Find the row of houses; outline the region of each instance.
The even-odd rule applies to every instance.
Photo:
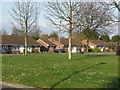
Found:
[[[64,49],[65,52],[68,52],[68,47],[69,45],[68,40],[69,42],[68,38],[60,38],[60,42],[58,38],[51,38],[47,39],[40,39],[36,41],[43,46],[43,47],[49,51],[53,52],[54,50],[59,49]],[[78,47],[79,49],[82,45],[83,44],[76,39],[72,39],[72,52],[74,53],[78,52]]]
[[[6,48],[12,51],[12,53],[23,53],[24,51],[25,46],[24,45],[24,37],[15,35],[1,35],[0,38],[1,39],[0,42],[0,48]],[[39,51],[40,49],[40,44],[36,42],[36,41],[31,38],[28,38],[28,50],[27,48],[28,52],[36,51],[34,52],[41,52]]]
[[[28,40],[28,52],[40,52],[47,51],[52,52],[57,49],[65,49],[63,50],[67,53],[68,52],[69,40],[68,38],[60,38],[60,40],[57,38],[41,39],[37,40],[37,41],[29,37]],[[0,48],[6,48],[12,51],[12,53],[20,53],[24,52],[24,47],[25,49],[24,42],[24,37],[15,35],[1,35],[0,42],[1,40],[0,44]],[[89,47],[94,49],[95,48],[100,48],[101,50],[102,51],[109,48],[111,44],[115,45],[118,43],[114,42],[115,43],[111,42],[108,42],[110,43],[100,40],[89,40]],[[80,41],[76,39],[72,39],[72,53],[80,52],[80,48],[87,45],[87,41],[85,40],[84,39],[81,43]]]

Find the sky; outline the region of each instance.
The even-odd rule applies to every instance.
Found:
[[[5,29],[9,35],[10,33],[11,35],[12,30],[12,26],[11,22],[12,24],[12,19],[10,15],[10,12],[14,4],[14,2],[0,2],[0,13],[3,13],[1,14],[0,15],[0,29]],[[56,29],[51,27],[51,25],[48,21],[48,20],[45,19],[44,15],[44,11],[41,10],[40,17],[39,15],[40,21],[39,19],[40,27],[41,29],[43,34],[49,34],[53,31],[56,31]],[[61,33],[61,36],[67,37],[68,36],[67,33]],[[111,36],[115,35],[116,34],[118,33],[116,32],[114,32]],[[115,28],[116,29],[118,29],[117,25]]]
[[[0,2],[0,6],[2,6],[0,9],[0,13],[2,13],[0,16],[0,25],[3,25],[1,26],[0,27],[0,29],[5,29],[9,35],[10,34],[12,33],[12,19],[10,15],[11,10],[14,5],[14,2]],[[46,20],[44,16],[45,16],[42,10],[41,10],[39,18],[41,19],[39,19],[40,27],[40,28],[42,32],[42,34],[49,34],[53,32],[54,31],[59,31],[57,30],[56,29],[51,27],[51,25],[48,20]],[[61,36],[64,37],[65,36],[66,38],[67,34],[65,33],[61,33]]]

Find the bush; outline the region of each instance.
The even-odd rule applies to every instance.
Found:
[[[91,48],[88,49],[89,52],[93,52],[93,49]]]
[[[7,54],[7,52],[5,51],[1,51],[1,54]]]
[[[33,53],[35,53],[35,51],[30,52]]]
[[[98,48],[96,48],[95,47],[94,52],[100,52],[102,51]]]

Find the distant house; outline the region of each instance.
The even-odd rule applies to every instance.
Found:
[[[6,48],[10,50],[14,53],[20,53],[24,52],[25,47],[24,44],[24,37],[23,36],[13,35],[0,35],[1,39],[0,37],[1,41],[0,39],[0,48]],[[37,41],[31,38],[28,38],[28,46],[27,51],[30,52],[34,51],[35,52],[40,52],[40,44],[36,42]]]
[[[89,47],[93,49],[95,48],[99,48],[102,52],[104,49],[108,49],[109,46],[108,43],[102,40],[89,40]],[[87,41],[85,40],[83,40],[82,43],[83,45],[87,45]]]
[[[59,38],[49,38],[51,39],[47,39],[52,42],[56,45],[56,48],[54,49],[64,49],[66,53],[67,52],[68,52],[69,43],[69,39],[67,38],[60,38],[60,41]],[[83,44],[76,39],[72,39],[72,53],[80,52],[79,51],[79,49],[82,45]]]
[[[111,50],[112,51],[116,51],[116,47],[118,44],[118,42],[107,42],[108,45]]]
[[[48,51],[52,52],[57,49],[64,49],[67,54],[68,50],[69,42],[68,38],[60,38],[60,42],[59,43],[59,38],[51,38],[47,39],[40,39],[36,41],[43,46],[41,46],[41,51],[40,49],[41,53],[43,51]],[[82,43],[81,43],[77,40],[76,39],[72,39],[72,53],[80,52],[79,51],[80,46],[81,48]]]
[[[47,51],[53,52],[55,50],[56,46],[55,44],[47,39],[40,39],[36,41],[38,42],[37,43],[41,44],[42,45],[40,50],[41,52],[45,51],[49,52]]]
[[[116,46],[118,43],[119,42],[107,42],[108,46]]]

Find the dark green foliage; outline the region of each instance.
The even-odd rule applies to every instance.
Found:
[[[93,52],[93,49],[91,48],[89,48],[89,52]]]
[[[116,35],[112,37],[112,42],[120,42],[120,36],[118,35]]]
[[[40,39],[40,37],[38,36],[32,36],[32,38],[36,40]]]
[[[102,40],[108,42],[110,41],[110,39],[108,35],[101,35],[100,40]]]
[[[4,51],[0,51],[0,54],[6,54],[8,52]]]
[[[44,39],[49,39],[51,37],[47,34],[43,34],[39,36],[41,37],[39,38]]]
[[[53,31],[50,35],[50,37],[58,37],[58,33],[54,31],[54,33]]]
[[[93,30],[88,29],[84,29],[82,32],[85,36],[86,39],[93,40],[98,40],[99,36],[98,32],[97,32]]]
[[[95,52],[101,52],[99,48],[95,48],[94,51]]]

